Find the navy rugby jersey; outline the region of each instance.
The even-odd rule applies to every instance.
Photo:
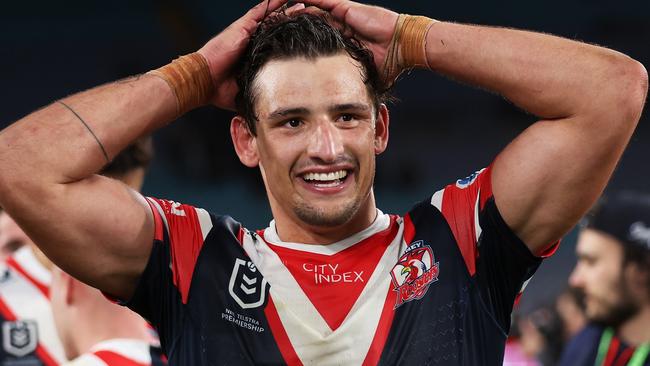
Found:
[[[149,199],[156,221],[155,239],[150,259],[133,297],[126,304],[152,322],[159,331],[162,345],[172,365],[500,365],[510,324],[510,314],[516,298],[541,262],[511,231],[500,216],[492,198],[489,167],[437,192],[402,216],[381,214],[370,227],[351,237],[330,245],[311,245],[281,242],[272,223],[266,230],[249,231],[229,217],[213,215],[199,208],[164,200]]]

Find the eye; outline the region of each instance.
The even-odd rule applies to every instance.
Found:
[[[291,119],[287,121],[286,121],[284,125],[291,128],[295,128],[299,127],[302,123],[302,121],[298,119]]]
[[[349,122],[353,120],[354,120],[354,116],[351,114],[343,114],[338,118],[342,121],[345,122]]]

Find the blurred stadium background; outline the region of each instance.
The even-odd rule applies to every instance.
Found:
[[[3,2],[0,12],[0,127],[4,127],[24,115],[68,94],[161,66],[179,55],[192,52],[253,5],[253,1],[164,0],[62,1],[10,1]],[[402,79],[394,91],[400,101],[391,106],[391,139],[388,151],[379,158],[375,190],[380,208],[386,212],[401,213],[442,186],[487,165],[507,143],[534,120],[498,96],[463,86],[427,72],[415,71]],[[145,184],[145,194],[198,205],[217,213],[228,213],[251,228],[265,227],[271,217],[259,173],[241,166],[234,153],[228,131],[231,113],[208,107],[194,111],[155,134],[156,157]],[[650,67],[650,0],[622,0],[617,2],[601,0],[538,0],[524,1],[502,0],[468,2],[386,1],[373,2],[403,12],[425,15],[442,20],[522,28],[555,34],[605,46],[624,52]],[[563,288],[574,261],[575,233],[566,236],[560,251],[544,264],[528,288],[519,310],[523,313],[553,300],[553,295]],[[650,191],[650,126],[646,112],[610,185],[609,190],[630,189]]]

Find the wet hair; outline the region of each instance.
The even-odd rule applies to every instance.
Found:
[[[346,53],[361,65],[362,77],[377,112],[380,103],[385,102],[389,98],[388,87],[383,81],[375,65],[372,53],[359,41],[352,37],[346,37],[336,28],[329,21],[325,16],[305,13],[293,16],[289,16],[282,13],[274,13],[263,21],[252,36],[237,69],[237,82],[239,90],[236,96],[236,105],[238,114],[244,118],[251,133],[256,136],[256,124],[258,117],[255,112],[256,93],[255,88],[255,80],[262,67],[270,61],[302,57],[312,59]]]
[[[99,174],[106,176],[117,178],[122,177],[132,171],[139,168],[147,168],[153,157],[153,146],[151,136],[147,136],[139,139],[127,147],[121,152],[108,164],[101,170]]]

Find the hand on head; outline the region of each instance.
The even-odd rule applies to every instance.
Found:
[[[248,41],[262,21],[271,14],[278,11],[282,11],[286,14],[297,14],[305,12],[329,15],[333,25],[341,29],[346,36],[354,36],[372,51],[376,65],[379,70],[383,69],[399,15],[395,12],[380,7],[361,4],[352,1],[330,0],[308,0],[298,3],[289,3],[285,0],[266,0],[254,7],[203,46],[198,52],[204,56],[207,60],[215,87],[215,91],[211,103],[218,107],[231,110],[235,109],[235,96],[238,90],[235,78],[235,67],[247,46]]]

